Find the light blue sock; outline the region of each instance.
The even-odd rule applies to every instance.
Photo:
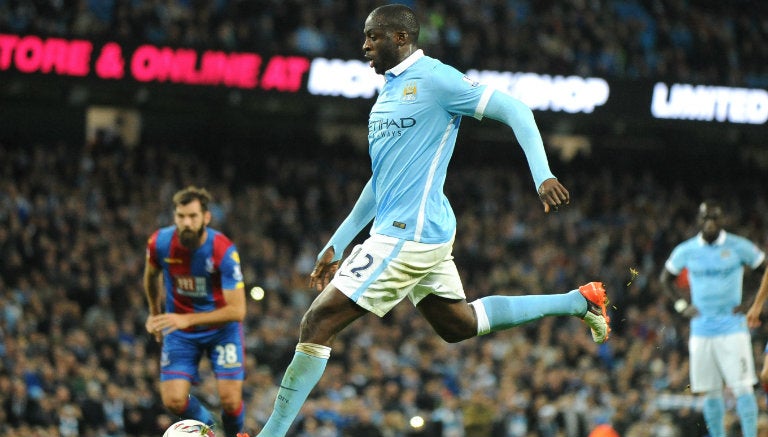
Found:
[[[724,422],[725,406],[724,400],[722,396],[718,397],[705,397],[703,404],[703,413],[710,437],[725,437],[725,426]]]
[[[214,419],[212,415],[209,410],[205,408],[199,400],[194,396],[190,394],[188,398],[188,402],[187,406],[185,410],[181,416],[185,418],[189,418],[197,420],[206,424],[210,426],[214,425]]]
[[[263,429],[257,436],[262,437],[284,437],[288,431],[293,421],[299,412],[310,392],[321,378],[327,363],[328,359],[309,355],[302,352],[296,351],[292,361],[287,368],[278,392],[273,411]]]
[[[503,296],[487,296],[472,302],[478,315],[478,335],[506,329],[537,320],[545,316],[557,316],[566,315],[583,316],[587,310],[587,302],[578,290],[573,290],[568,293],[549,295]]]
[[[745,437],[757,437],[758,407],[756,397],[753,393],[746,393],[737,397],[736,409],[739,416],[742,430],[742,435]]]

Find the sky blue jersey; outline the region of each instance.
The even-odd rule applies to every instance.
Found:
[[[664,267],[670,272],[678,276],[685,267],[688,272],[692,304],[698,309],[699,315],[691,320],[691,334],[702,336],[724,335],[747,330],[745,314],[734,314],[733,309],[741,304],[744,267],[755,268],[761,265],[765,258],[765,253],[749,240],[722,230],[713,244],[707,244],[700,234],[681,243],[675,247]]]
[[[377,207],[371,232],[424,243],[441,243],[449,241],[455,233],[456,219],[443,188],[449,162],[453,153],[461,117],[467,115],[481,119],[493,90],[468,78],[456,69],[424,54],[419,50],[385,74],[385,83],[370,113],[368,128],[369,150],[372,163],[372,187]]]

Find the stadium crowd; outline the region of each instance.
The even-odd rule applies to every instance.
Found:
[[[539,73],[628,78],[649,78],[681,82],[756,87],[768,87],[768,48],[764,43],[768,38],[768,3],[754,0],[719,1],[653,0],[581,0],[577,1],[491,0],[481,2],[462,0],[403,0],[421,14],[422,29],[420,44],[429,54],[465,70],[471,68],[505,71],[530,71]],[[33,33],[44,35],[116,40],[126,43],[151,42],[156,44],[256,52],[266,54],[289,53],[357,60],[361,54],[362,24],[368,12],[382,2],[371,0],[325,0],[313,2],[294,0],[158,0],[144,1],[122,0],[0,0],[0,32]]]
[[[604,281],[612,300],[613,337],[606,345],[594,345],[583,323],[562,317],[453,345],[442,342],[407,303],[381,320],[372,316],[337,340],[325,375],[304,408],[295,437],[492,437],[583,437],[600,424],[609,424],[624,437],[694,437],[706,435],[698,406],[688,391],[687,322],[676,314],[655,280],[671,247],[695,232],[694,211],[701,198],[711,194],[723,196],[731,222],[726,228],[768,247],[765,168],[733,167],[733,176],[695,186],[690,176],[708,173],[700,168],[662,168],[680,162],[625,162],[580,156],[569,162],[553,161],[555,171],[572,191],[572,206],[544,217],[522,159],[475,160],[455,158],[446,186],[458,216],[459,229],[454,251],[470,300],[484,294],[558,293],[593,280]],[[270,411],[282,370],[294,351],[300,317],[315,294],[306,284],[317,253],[348,210],[367,177],[364,155],[345,142],[329,146],[337,155],[305,150],[260,157],[258,168],[243,170],[235,156],[221,163],[171,145],[145,144],[127,148],[118,138],[100,136],[91,144],[0,144],[0,435],[83,437],[159,436],[174,419],[165,413],[157,395],[159,347],[145,332],[146,305],[141,284],[145,242],[152,230],[172,222],[170,199],[174,191],[188,184],[204,185],[215,195],[214,226],[229,235],[240,249],[247,285],[265,288],[264,300],[249,300],[247,317],[248,379],[246,383],[248,429],[258,429]],[[669,0],[493,1],[410,1],[423,16],[422,44],[427,52],[459,67],[668,80],[759,87],[768,87],[767,3],[747,0],[726,2]],[[359,58],[363,17],[377,2],[362,0],[281,1],[277,0],[34,0],[0,0],[0,31],[275,53],[300,53],[312,56]],[[761,364],[768,326],[753,332],[756,362]],[[211,377],[195,391],[209,404],[217,403]],[[409,427],[412,416],[423,416],[427,426],[420,433]],[[756,274],[744,286],[749,297],[757,288]],[[768,422],[765,401],[759,389],[762,422]],[[739,424],[730,416],[734,436]]]
[[[517,158],[473,161],[458,154],[446,186],[459,217],[459,230],[454,252],[470,299],[489,293],[558,293],[594,279],[604,281],[612,299],[613,338],[600,347],[591,341],[587,326],[573,318],[554,318],[459,344],[445,344],[407,302],[382,319],[371,316],[338,339],[325,375],[302,412],[296,436],[583,437],[598,424],[610,424],[624,437],[692,437],[705,435],[697,404],[687,391],[687,321],[678,316],[660,291],[656,277],[672,245],[695,232],[694,213],[701,196],[727,193],[726,210],[732,220],[728,228],[766,246],[768,237],[766,204],[764,172],[739,167],[732,178],[701,186],[691,185],[680,167],[675,178],[664,179],[645,167],[613,160],[608,166],[595,157],[552,163],[572,193],[573,204],[557,213],[544,217],[523,160]],[[316,292],[306,287],[316,254],[351,205],[367,176],[362,156],[348,144],[334,144],[335,156],[309,151],[299,159],[289,150],[263,158],[263,168],[249,170],[271,176],[259,182],[231,162],[214,163],[193,152],[152,144],[124,147],[118,137],[99,136],[90,144],[0,144],[0,160],[0,434],[6,436],[158,436],[175,419],[164,412],[157,394],[159,348],[142,327],[147,313],[141,283],[145,243],[151,229],[172,222],[170,199],[176,189],[192,183],[210,188],[215,198],[213,226],[229,234],[239,247],[248,288],[256,284],[267,290],[263,301],[249,300],[247,322],[248,375],[246,383],[247,427],[257,430],[271,407],[283,368],[293,353],[299,319]],[[211,377],[195,391],[208,403],[217,403]],[[768,328],[754,331],[755,354],[760,364]],[[427,420],[423,431],[410,430],[410,418],[419,416]],[[756,290],[758,274],[744,287],[750,297]],[[761,414],[767,414],[760,390]]]

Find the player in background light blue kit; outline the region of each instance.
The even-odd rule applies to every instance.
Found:
[[[758,328],[762,323],[760,319],[761,315],[766,299],[768,299],[768,268],[764,268],[762,277],[755,300],[747,312],[747,322],[750,329]],[[759,375],[759,378],[763,388],[763,391],[766,396],[766,401],[768,404],[768,344],[766,344],[764,354],[762,368]],[[763,267],[766,267],[765,262]]]
[[[665,291],[675,302],[675,311],[691,318],[689,343],[691,392],[704,394],[703,413],[710,437],[722,437],[726,435],[724,419],[725,411],[723,384],[729,387],[736,399],[736,407],[744,437],[757,437],[758,408],[753,387],[757,381],[750,335],[745,314],[739,310],[742,303],[742,286],[745,267],[755,269],[764,263],[765,253],[749,240],[725,231],[722,227],[723,214],[722,207],[716,201],[708,200],[701,204],[697,215],[700,231],[696,236],[681,243],[674,248],[659,278]],[[675,279],[683,270],[687,270],[691,300],[690,304],[676,293],[673,284]]]
[[[277,395],[273,411],[259,437],[284,437],[310,392],[322,376],[336,335],[349,324],[369,312],[381,317],[407,297],[443,340],[452,343],[527,323],[548,316],[572,315],[583,319],[591,329],[594,341],[601,343],[607,339],[609,331],[605,291],[601,283],[593,282],[563,294],[515,296],[490,296],[468,303],[452,254],[457,220],[442,190],[462,116],[487,117],[500,121],[511,127],[526,156],[545,213],[569,203],[569,193],[550,171],[542,140],[530,108],[509,95],[473,81],[455,69],[427,56],[418,48],[419,24],[413,11],[406,6],[393,4],[380,7],[371,12],[365,22],[363,51],[376,73],[385,75],[385,83],[370,113],[368,128],[372,175],[350,213],[321,251],[309,284],[322,291],[302,318],[296,352],[285,373]],[[345,248],[372,219],[371,235],[340,264]]]

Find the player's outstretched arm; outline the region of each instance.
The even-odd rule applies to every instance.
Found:
[[[349,214],[339,226],[318,256],[318,261],[327,253],[329,248],[334,249],[330,252],[332,256],[331,262],[339,261],[342,257],[345,249],[349,244],[366,225],[374,218],[376,211],[376,202],[372,187],[372,181],[369,179],[362,190],[358,199]]]
[[[533,113],[524,103],[508,94],[498,90],[493,91],[484,112],[485,116],[499,121],[508,125],[513,131],[525,155],[536,187],[546,214],[552,209],[557,210],[560,206],[569,204],[570,199],[568,190],[558,181],[550,170],[542,138],[534,118]]]
[[[310,275],[309,285],[318,291],[322,291],[328,284],[338,268],[345,249],[358,233],[374,218],[376,210],[376,203],[372,187],[372,182],[369,178],[358,199],[349,214],[339,226],[318,256],[315,266]]]

